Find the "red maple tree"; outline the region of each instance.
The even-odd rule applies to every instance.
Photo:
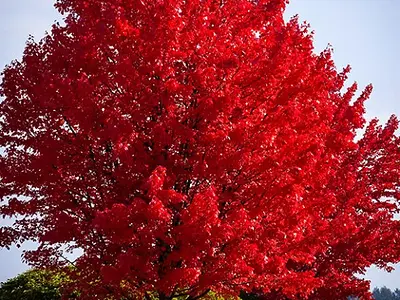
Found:
[[[76,259],[74,274],[82,299],[104,299],[108,297],[152,297],[147,292],[156,293],[161,300],[184,294],[195,300],[211,290],[234,295],[243,292],[259,291],[271,299],[344,299],[349,295],[369,297],[369,283],[355,277],[373,263],[383,268],[400,260],[400,223],[394,219],[400,197],[400,139],[394,134],[399,122],[393,115],[383,128],[375,119],[369,123],[362,138],[356,141],[356,131],[365,125],[363,104],[371,92],[370,85],[357,97],[355,84],[343,91],[349,68],[337,72],[329,48],[318,55],[313,53],[312,35],[307,25],[299,25],[296,17],[286,24],[283,19],[285,0],[58,0],[56,7],[65,17],[65,25],[56,24],[40,43],[29,39],[22,59],[5,67],[0,91],[4,99],[0,105],[0,145],[3,150],[0,159],[0,215],[18,217],[14,225],[0,229],[0,247],[31,240],[39,242],[38,250],[25,252],[25,259],[35,266],[51,268],[68,264],[63,252],[78,249],[83,253]]]

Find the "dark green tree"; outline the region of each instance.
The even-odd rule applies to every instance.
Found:
[[[5,282],[0,284],[0,300],[54,300],[61,299],[61,285],[68,280],[67,276],[64,273],[33,269],[25,272]]]
[[[394,299],[396,300],[400,300],[400,289],[397,289],[397,287],[393,293],[394,295]]]
[[[375,288],[373,291],[373,296],[375,300],[395,300],[397,299],[395,295],[390,289],[385,286],[380,288]]]

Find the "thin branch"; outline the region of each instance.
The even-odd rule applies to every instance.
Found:
[[[75,130],[72,126],[67,118],[63,115],[62,116],[67,125],[69,129],[74,135],[75,136],[77,136],[77,134]]]
[[[204,291],[200,294],[194,297],[190,297],[186,300],[196,300],[204,296],[210,292],[210,289],[208,289]]]

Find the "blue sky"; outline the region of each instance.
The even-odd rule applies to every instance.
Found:
[[[397,55],[400,51],[400,34],[397,29],[400,18],[400,0],[292,0],[285,14],[287,18],[295,14],[299,14],[301,20],[307,20],[315,32],[315,45],[316,51],[321,51],[330,43],[334,49],[334,59],[338,68],[344,67],[349,63],[352,67],[352,73],[348,82],[357,81],[361,87],[373,82],[374,90],[371,98],[367,104],[367,118],[377,117],[384,121],[393,113],[400,116],[400,60]],[[38,40],[44,33],[59,16],[52,6],[53,0],[16,0],[10,1],[0,0],[0,70],[13,59],[20,58],[28,35],[32,34]],[[14,248],[10,251],[0,250],[0,282],[25,270],[27,266],[21,263],[21,250]],[[389,274],[372,267],[365,276],[371,280],[373,286],[381,286],[385,285],[391,288],[400,287],[400,265],[398,270]]]

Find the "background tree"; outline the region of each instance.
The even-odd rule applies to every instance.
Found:
[[[399,300],[400,300],[400,289],[396,288],[393,293],[394,293],[394,299]]]
[[[61,299],[61,286],[68,278],[61,272],[54,272],[43,270],[29,270],[5,282],[0,284],[0,300],[53,300]]]
[[[317,55],[313,53],[312,37],[307,25],[299,25],[296,17],[286,24],[282,17],[285,0],[158,0],[58,0],[56,6],[65,17],[65,25],[55,24],[51,32],[40,42],[29,40],[22,60],[14,62],[4,70],[0,92],[5,99],[0,106],[0,146],[4,151],[0,159],[0,215],[19,217],[13,226],[0,228],[0,247],[31,239],[40,243],[37,251],[27,251],[24,256],[33,266],[58,267],[69,263],[62,252],[80,249],[81,254],[75,262],[76,273],[71,275],[85,299],[150,297],[149,290],[163,300],[181,296],[194,300],[206,295],[210,289],[225,294],[256,291],[273,298],[343,299],[350,295],[370,297],[369,284],[355,276],[373,263],[383,268],[400,260],[399,222],[392,217],[398,211],[400,162],[399,138],[394,135],[398,122],[394,115],[382,128],[375,119],[369,123],[363,137],[355,141],[356,131],[364,126],[364,102],[372,91],[371,85],[356,97],[356,84],[344,89],[349,67],[337,72],[328,49]]]
[[[0,283],[0,300],[55,300],[62,299],[62,288],[70,285],[71,281],[64,271],[54,271],[31,269],[3,283]],[[209,300],[235,300],[239,299],[238,297],[222,296],[212,292],[210,292],[204,297]],[[79,298],[80,294],[77,290],[73,292],[64,299],[75,299]],[[150,298],[157,299],[157,295],[153,293],[148,293]],[[183,296],[174,298],[174,300],[184,300],[187,298]],[[107,300],[115,300],[115,297],[111,297]],[[118,300],[126,300],[127,298],[123,297]]]
[[[397,300],[395,293],[392,292],[389,288],[385,287],[380,287],[382,288],[374,288],[373,293],[373,298],[376,300]]]

